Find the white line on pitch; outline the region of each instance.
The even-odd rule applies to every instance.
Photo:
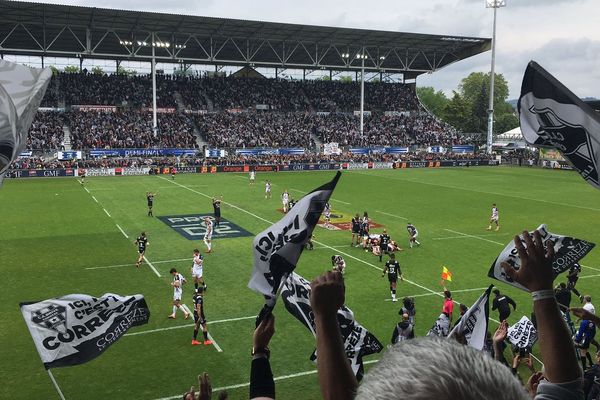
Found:
[[[583,276],[579,277],[579,279],[584,279],[598,277],[600,276],[600,274],[593,274],[595,275],[591,275]]]
[[[150,267],[159,278],[161,277],[160,273],[157,270],[149,260],[144,256],[143,258]]]
[[[181,325],[170,327],[160,328],[149,330],[125,334],[124,336],[133,336],[146,334],[165,331],[178,329],[185,328],[189,328],[194,326],[194,324],[184,324],[186,325]],[[242,317],[226,319],[219,320],[213,321],[208,321],[206,325],[212,325],[221,323],[225,323],[245,320],[254,319],[257,317],[255,316],[250,316],[246,317]]]
[[[343,201],[331,198],[330,197],[330,201],[338,202],[343,204],[350,205],[352,204],[344,201]],[[293,188],[290,188],[290,190],[303,194],[307,194],[309,192],[307,192]]]
[[[84,186],[84,190],[89,193],[90,193],[90,192],[87,187]]]
[[[274,377],[274,381],[284,380],[287,379],[316,374],[318,370],[314,370],[306,371],[282,376]],[[212,389],[214,393],[225,390],[229,390],[242,388],[250,386],[250,382],[214,388]],[[181,398],[181,394],[168,397],[164,397],[156,400],[173,400]],[[366,365],[376,363],[380,360],[369,360],[362,363]]]
[[[392,214],[385,212],[377,210],[376,211],[376,212],[389,216],[394,217],[399,219],[408,220],[408,218],[403,217]]]
[[[135,265],[135,263],[128,263],[130,264],[111,265],[107,266],[89,267],[85,268],[85,270],[107,269],[108,269],[131,266]],[[190,258],[183,258],[179,259],[166,260],[158,261],[154,261],[153,264],[158,264],[175,262],[186,261],[190,260]]]
[[[212,344],[218,352],[223,352],[223,351],[220,346],[219,346],[215,340],[208,331],[207,334],[208,339],[212,341]]]
[[[91,196],[93,200],[97,203],[99,203],[97,199],[96,200],[95,196],[91,195],[93,196]]]
[[[586,268],[591,269],[596,271],[600,271],[600,269],[592,267],[585,265],[580,265],[584,268]]]
[[[470,238],[470,236],[461,235],[459,236],[452,236],[442,237],[432,238],[432,240],[446,240],[453,239]],[[505,233],[501,234],[495,234],[477,235],[472,235],[480,238],[494,236],[496,237],[502,235],[508,235]]]
[[[125,237],[125,238],[129,239],[129,237],[121,227],[117,224],[116,225],[117,227]]]
[[[112,218],[108,211],[104,208],[103,207],[103,211],[107,214],[108,217]]]
[[[464,236],[492,243],[504,246],[507,244],[487,239],[477,236],[460,232],[454,230],[448,229],[443,229],[449,232]]]
[[[451,290],[452,293],[468,292],[486,290],[487,288],[488,287],[484,287],[482,288],[463,289],[457,290]],[[443,295],[444,292],[438,292],[434,293],[426,293],[422,294],[412,295],[402,296],[405,297],[425,297],[435,295]],[[391,301],[391,299],[385,299],[385,301]]]

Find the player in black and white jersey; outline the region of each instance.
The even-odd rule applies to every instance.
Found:
[[[390,286],[390,290],[393,302],[397,302],[396,294],[396,290],[398,277],[402,282],[403,278],[401,271],[399,262],[395,258],[395,254],[389,254],[390,259],[386,263],[382,275],[383,278],[387,273]]]
[[[206,216],[205,218],[204,216],[204,224],[206,229],[205,234],[203,240],[207,247],[207,249],[206,253],[211,253],[212,251],[212,244],[213,224],[210,218],[211,217]]]
[[[139,235],[134,243],[136,244],[138,251],[138,259],[136,263],[136,267],[139,268],[144,258],[146,249],[149,244],[148,240],[146,236],[145,232],[141,232],[140,237]]]
[[[491,215],[489,223],[487,230],[491,230],[492,229],[492,225],[494,222],[496,226],[495,230],[498,231],[499,229],[499,214],[498,209],[495,202],[492,205]]]
[[[351,247],[356,246],[354,245],[358,246],[360,241],[361,235],[360,236],[361,226],[361,221],[358,213],[352,218],[351,223],[352,238],[351,241]],[[356,237],[356,242],[355,240]]]
[[[326,203],[325,206],[324,211],[325,223],[325,227],[327,228],[331,227],[331,207],[329,203]]]
[[[187,281],[175,268],[171,268],[170,273],[173,277],[171,284],[174,290],[173,299],[173,305],[172,314],[169,315],[168,318],[172,319],[176,318],[175,314],[178,309],[184,313],[184,319],[189,319],[189,313],[183,308],[181,303],[182,297],[183,284]]]
[[[223,195],[219,198],[214,198],[212,199],[212,203],[214,211],[214,218],[215,220],[214,227],[216,227],[220,225],[221,215],[221,204],[223,199]]]
[[[147,215],[149,216],[153,216],[153,203],[154,197],[158,195],[158,192],[155,193],[151,192],[147,192],[146,195],[147,199],[148,213]]]
[[[575,294],[579,298],[582,303],[583,301],[583,297],[579,291],[575,287],[582,269],[580,263],[574,263],[569,269],[567,276],[567,288]]]
[[[270,181],[266,180],[265,183],[265,199],[271,199],[272,196],[271,191],[271,185]]]
[[[206,324],[206,319],[204,311],[204,302],[203,295],[204,289],[200,287],[196,289],[192,298],[193,302],[194,309],[193,314],[195,323],[194,328],[193,339],[191,343],[193,345],[198,345],[202,343],[196,339],[201,326],[202,330],[204,339],[203,345],[211,345],[213,342],[209,339],[208,332]]]
[[[345,273],[346,264],[345,261],[341,255],[333,255],[331,259],[332,261],[332,270],[335,272],[339,272],[343,274]]]
[[[369,237],[370,225],[370,221],[368,215],[369,214],[365,211],[361,220],[360,231],[360,233],[362,241],[362,245],[365,250],[367,249],[368,245]]]
[[[389,250],[388,245],[390,244],[391,240],[390,236],[388,234],[386,229],[384,229],[382,234],[379,236],[379,240],[378,244],[380,248],[379,257],[379,261],[382,262],[382,258],[384,254],[388,254]]]
[[[415,226],[409,222],[407,225],[407,231],[409,235],[409,244],[410,248],[413,248],[413,244],[420,246],[420,243],[417,239],[419,233]]]

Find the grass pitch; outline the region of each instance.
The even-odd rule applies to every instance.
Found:
[[[254,235],[281,217],[279,195],[286,187],[295,198],[332,178],[334,172],[260,173],[254,186],[248,184],[247,175],[233,174],[178,175],[175,180],[158,176],[88,178],[84,187],[75,179],[7,180],[0,192],[0,254],[4,279],[0,309],[0,371],[3,378],[0,399],[58,398],[41,363],[18,308],[18,303],[77,293],[96,295],[111,292],[124,295],[144,293],[152,314],[149,324],[132,329],[98,359],[79,366],[52,370],[67,399],[142,399],[177,398],[195,382],[196,375],[207,370],[215,388],[229,387],[230,399],[247,399],[254,317],[262,305],[262,297],[246,288],[252,268],[252,236],[214,239],[214,252],[205,256],[205,277],[209,288],[204,300],[210,333],[219,346],[190,346],[193,329],[180,313],[175,321],[166,318],[171,311],[170,267],[175,267],[189,279],[192,250],[197,247],[204,251],[202,240],[189,240],[157,217],[212,214],[210,197],[224,195],[223,217]],[[547,223],[549,230],[600,243],[600,194],[573,172],[530,169],[484,167],[464,168],[361,171],[344,172],[332,199],[333,214],[347,216],[365,211],[406,250],[397,254],[407,281],[399,284],[398,296],[416,296],[418,336],[424,335],[438,316],[442,306],[440,276],[443,264],[455,275],[449,286],[457,301],[470,305],[492,281],[486,276],[491,263],[515,233]],[[316,228],[316,250],[304,252],[296,271],[309,280],[330,267],[331,254],[342,254],[346,261],[347,305],[354,311],[356,318],[385,344],[389,343],[401,303],[391,303],[387,280],[381,277],[379,258],[350,246],[350,232]],[[308,358],[315,346],[312,335],[278,304],[271,360],[279,399],[317,399],[319,395],[315,366]],[[600,274],[600,252],[596,249],[586,257],[578,290],[596,296]],[[532,311],[528,294],[499,283],[499,287],[518,302],[518,309],[510,318],[511,324]],[[136,249],[133,242],[142,230],[149,236],[148,263],[135,269]],[[419,230],[422,247],[408,250],[406,224],[410,220]],[[493,202],[499,206],[501,231],[485,231]],[[157,191],[153,218],[146,216],[145,191]],[[264,200],[264,179],[273,181],[273,200]],[[184,302],[190,304],[193,284],[184,287]],[[364,361],[376,360],[380,355],[372,355]]]

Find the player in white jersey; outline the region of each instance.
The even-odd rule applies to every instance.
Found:
[[[212,249],[212,243],[211,243],[213,231],[213,224],[209,216],[205,217],[204,218],[204,222],[206,229],[205,234],[203,240],[207,247],[207,253],[211,253]]]
[[[413,248],[413,244],[420,246],[420,243],[417,239],[419,233],[415,226],[413,225],[409,222],[407,225],[407,231],[409,235],[409,244],[410,248]]]
[[[330,228],[332,226],[331,223],[331,207],[329,203],[326,203],[325,206],[324,210],[325,222],[325,226],[326,228]]]
[[[288,212],[289,202],[289,194],[287,190],[287,189],[282,193],[281,200],[282,198],[283,208],[283,212],[286,213]]]
[[[205,291],[206,289],[206,285],[203,278],[203,257],[198,249],[194,249],[193,254],[194,258],[193,259],[193,263],[191,271],[194,284],[196,291],[200,283]]]
[[[250,185],[254,185],[255,181],[255,171],[253,170],[249,172],[249,179]]]
[[[265,183],[265,199],[270,199],[271,197],[271,183],[267,180]]]
[[[170,314],[168,318],[175,319],[175,314],[178,309],[184,313],[184,319],[188,319],[190,315],[182,306],[181,302],[183,285],[186,281],[184,277],[174,268],[170,268],[170,273],[173,277],[171,284],[174,290],[173,299],[173,305],[172,314]]]
[[[492,229],[492,225],[494,222],[496,226],[495,230],[498,231],[499,229],[499,216],[498,209],[495,203],[492,204],[492,209],[491,216],[487,230],[491,230]]]

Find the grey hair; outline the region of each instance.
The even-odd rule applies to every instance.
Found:
[[[476,349],[460,344],[453,340],[430,337],[423,337],[411,340],[402,341],[390,348],[376,366],[369,370],[358,390],[357,400],[473,400],[487,399],[502,400],[531,400],[524,388],[505,366]]]

